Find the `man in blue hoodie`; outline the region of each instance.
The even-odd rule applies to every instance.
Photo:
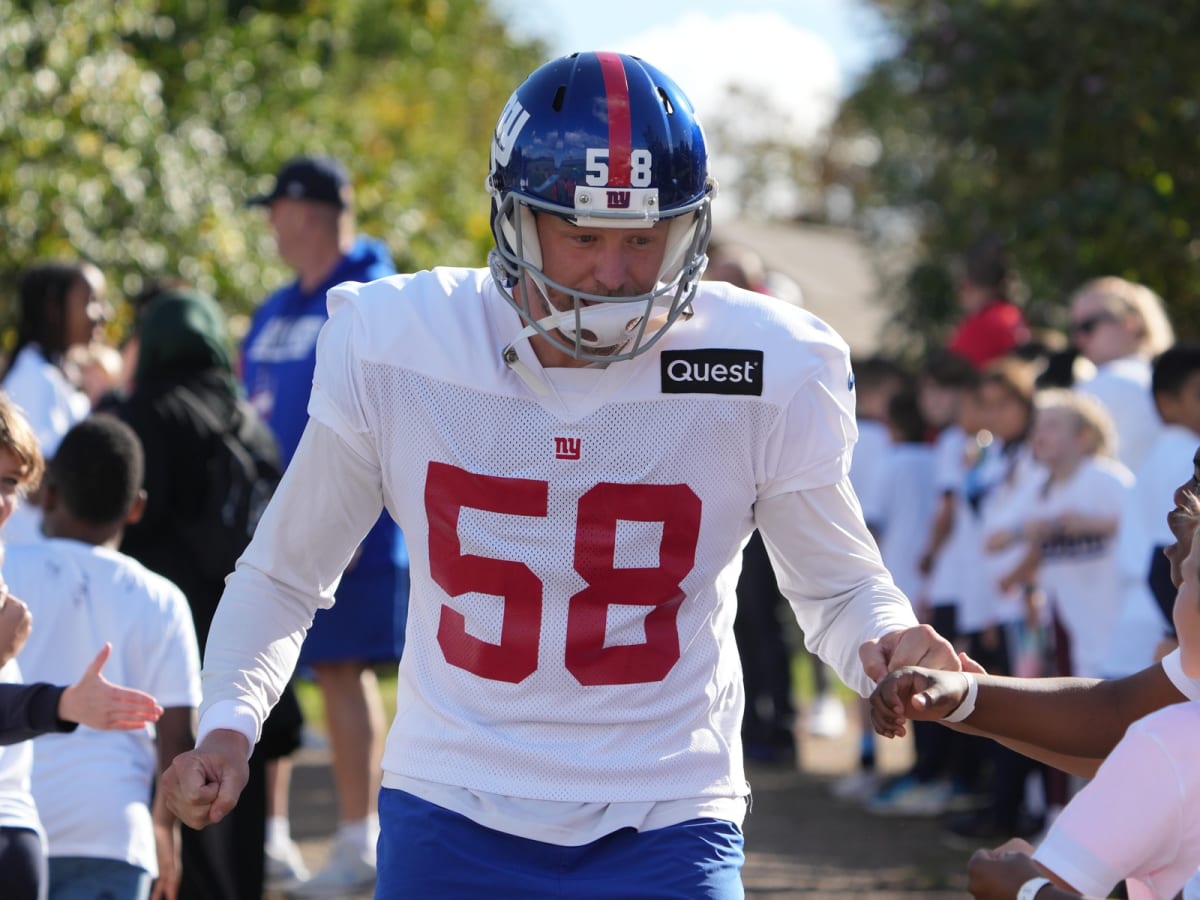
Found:
[[[365,539],[339,585],[334,607],[317,613],[301,652],[300,665],[311,667],[324,696],[339,811],[338,833],[328,866],[295,893],[317,895],[369,886],[374,880],[378,792],[385,719],[372,664],[397,660],[402,652],[408,593],[408,559],[400,529],[385,512]],[[326,320],[326,291],[345,281],[365,282],[396,273],[388,249],[381,241],[355,234],[352,187],[345,169],[334,159],[303,156],[287,162],[279,172],[272,191],[248,201],[267,208],[281,258],[296,272],[298,279],[272,293],[257,310],[243,344],[243,376],[250,400],[274,431],[285,468],[295,451],[305,426],[316,356],[317,336]],[[268,825],[268,866],[282,877],[303,878],[303,865],[286,866],[289,856],[298,864],[283,814]]]

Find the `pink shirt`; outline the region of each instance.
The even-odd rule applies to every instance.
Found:
[[[1200,864],[1200,766],[1196,766],[1196,748],[1200,742],[1200,703],[1192,701],[1168,707],[1136,721],[1097,772],[1096,777],[1063,809],[1033,857],[1086,896],[1107,896],[1119,880],[1127,879],[1130,900],[1175,897]]]

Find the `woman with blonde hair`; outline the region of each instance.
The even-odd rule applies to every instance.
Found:
[[[1112,416],[1118,438],[1117,456],[1130,470],[1135,470],[1154,441],[1161,427],[1150,387],[1152,359],[1173,344],[1174,334],[1161,299],[1148,287],[1113,275],[1087,281],[1072,295],[1070,309],[1070,331],[1074,344],[1084,356],[1096,366],[1096,376],[1079,386],[1080,390],[1097,398]]]

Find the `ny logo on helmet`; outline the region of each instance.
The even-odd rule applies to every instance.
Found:
[[[509,164],[516,141],[530,116],[514,94],[503,109],[496,128],[492,150],[493,161],[494,165],[505,166]]]

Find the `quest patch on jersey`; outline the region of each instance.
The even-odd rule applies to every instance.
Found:
[[[762,395],[764,355],[762,350],[732,349],[663,350],[661,358],[662,393],[706,393],[732,395]]]

